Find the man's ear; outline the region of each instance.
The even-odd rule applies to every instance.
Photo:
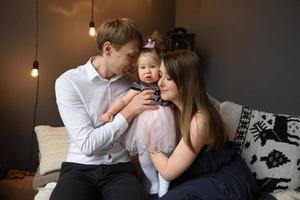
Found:
[[[110,55],[113,47],[112,48],[112,44],[109,42],[105,42],[103,45],[103,54],[108,55]]]

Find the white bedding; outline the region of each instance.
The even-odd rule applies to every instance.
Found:
[[[56,182],[52,182],[48,183],[45,187],[39,188],[37,189],[39,190],[35,197],[34,196],[34,200],[49,200],[51,194],[56,185]]]
[[[292,190],[288,190],[290,191],[286,191],[277,193],[272,193],[273,196],[278,200],[300,200],[300,192],[298,191]]]

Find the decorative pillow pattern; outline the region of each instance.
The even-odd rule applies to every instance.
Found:
[[[65,127],[38,126],[36,126],[35,131],[37,135],[38,144],[40,152],[40,163],[39,167],[41,176],[42,175],[44,175],[50,172],[55,171],[60,169],[61,165],[62,162],[66,159],[69,148],[68,133]]]
[[[300,118],[281,114],[275,114],[258,111],[247,107],[228,102],[221,103],[221,113],[222,117],[225,116],[225,122],[229,122],[231,117],[225,112],[231,110],[234,117],[240,116],[237,128],[236,123],[233,125],[229,125],[229,129],[233,132],[235,127],[236,133],[234,141],[237,152],[240,153],[251,170],[256,177],[257,183],[261,191],[266,192],[277,192],[289,189],[297,189],[300,185]]]

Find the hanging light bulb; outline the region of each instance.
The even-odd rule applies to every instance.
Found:
[[[93,17],[93,12],[94,4],[94,0],[92,0],[91,3],[92,4],[91,9],[91,19],[89,23],[89,35],[93,37],[96,35],[95,22],[94,24]]]
[[[37,60],[36,59],[33,63],[33,66],[31,72],[31,76],[34,77],[38,77],[39,73],[39,64]]]
[[[39,43],[38,39],[39,23],[38,6],[38,0],[36,0],[35,3],[36,3],[35,14],[35,23],[36,21],[35,26],[35,61],[34,59],[31,72],[31,76],[34,77],[38,77],[39,75],[39,62],[37,61],[38,57],[38,51]]]
[[[93,37],[94,35],[95,37],[96,33],[95,25],[94,21],[90,21],[89,26],[89,35]]]
[[[34,150],[33,152],[34,146],[34,139],[36,135],[34,129],[36,125],[37,113],[38,104],[39,88],[39,71],[38,52],[38,42],[39,20],[39,11],[38,13],[39,7],[39,0],[35,0],[35,58],[32,65],[31,76],[36,78],[35,79],[34,81],[36,84],[36,91],[34,101],[34,107],[32,129],[30,143],[30,148],[27,166],[27,171],[29,171],[29,172],[36,169],[36,163],[33,163],[34,159],[33,154],[34,156]],[[35,166],[32,165],[34,164]]]

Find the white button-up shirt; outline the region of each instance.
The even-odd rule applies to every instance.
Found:
[[[124,139],[124,133],[128,126],[126,119],[119,113],[114,118],[112,122],[104,123],[100,121],[101,114],[106,111],[112,102],[121,97],[127,92],[130,85],[129,80],[124,77],[119,76],[115,76],[108,80],[101,77],[92,64],[90,59],[87,63],[76,68],[67,71],[60,76],[56,81],[55,85],[56,99],[60,115],[65,126],[69,133],[69,137],[70,147],[66,161],[71,162],[85,164],[112,164],[120,162],[129,162],[128,153],[121,144],[122,139]]]

